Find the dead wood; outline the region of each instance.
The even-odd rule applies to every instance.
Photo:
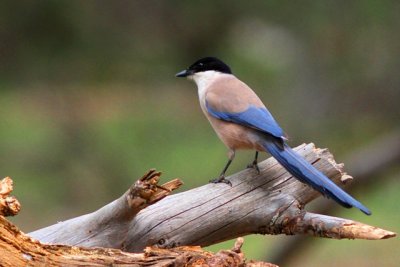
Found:
[[[150,203],[148,199],[134,201],[136,208],[131,208],[126,194],[120,198],[95,212],[68,220],[28,234],[44,243],[57,243],[75,246],[93,247],[97,246],[121,249],[125,251],[134,252],[142,251],[145,247],[156,245],[161,248],[169,248],[195,245],[206,246],[245,235],[257,233],[262,234],[306,234],[320,237],[360,239],[382,239],[395,236],[395,233],[350,220],[309,213],[303,209],[305,205],[321,194],[294,179],[275,159],[271,158],[259,164],[261,172],[259,176],[254,170],[248,169],[231,176],[232,187],[225,184],[210,184],[170,196],[138,212],[142,208]],[[297,146],[296,151],[338,184],[353,179],[343,171],[343,164],[337,164],[330,153],[326,150],[315,148],[313,144]],[[168,190],[150,184],[152,189],[167,194]]]

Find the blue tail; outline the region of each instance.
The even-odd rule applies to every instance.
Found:
[[[355,207],[359,209],[365,214],[370,215],[371,213],[368,208],[367,208],[351,196],[344,191],[323,174],[294,151],[286,144],[282,144],[274,140],[266,140],[262,146],[292,175],[300,181],[309,185],[325,196],[334,200],[341,205],[347,208]]]

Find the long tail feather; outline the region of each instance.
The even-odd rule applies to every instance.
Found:
[[[344,191],[318,170],[309,163],[289,147],[288,145],[279,143],[274,140],[268,140],[264,142],[263,146],[285,169],[300,181],[311,186],[325,196],[334,200],[341,205],[347,208],[356,207],[369,216],[371,213],[368,208],[367,208],[362,204]]]

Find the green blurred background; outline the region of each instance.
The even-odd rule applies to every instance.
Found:
[[[163,182],[179,176],[185,183],[183,190],[202,185],[219,173],[226,160],[226,151],[199,109],[195,85],[173,76],[201,57],[211,55],[221,58],[230,65],[237,76],[253,87],[288,134],[293,146],[306,142],[314,142],[320,147],[328,147],[339,162],[353,151],[398,128],[400,120],[400,33],[400,1],[391,1],[148,1],[0,1],[0,177],[11,176],[15,184],[15,194],[24,206],[21,213],[11,220],[27,232],[92,211],[118,197],[150,167],[164,171]],[[341,241],[315,238],[314,244],[291,261],[291,266],[397,266],[400,261],[398,238],[384,241]],[[338,209],[336,214],[398,232],[399,228],[399,164],[375,178],[378,183],[352,193],[374,212],[369,218],[356,210]],[[268,260],[276,244],[294,237],[257,235],[245,238],[244,250],[248,258]],[[229,172],[241,170],[252,157],[251,152],[241,152]],[[231,241],[209,249],[230,248]]]

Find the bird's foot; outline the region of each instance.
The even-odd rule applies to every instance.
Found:
[[[256,170],[258,175],[259,173],[260,175],[260,169],[259,169],[257,161],[253,161],[253,162],[247,165],[247,168],[252,168]]]
[[[209,182],[212,183],[225,183],[231,186],[232,188],[232,183],[230,181],[226,179],[224,175],[221,175],[221,176],[215,179],[210,180]]]

